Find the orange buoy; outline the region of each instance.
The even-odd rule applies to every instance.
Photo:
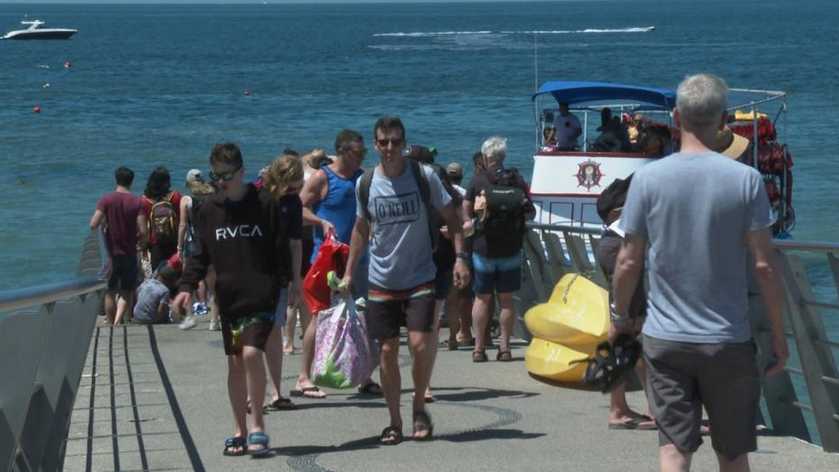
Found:
[[[36,105],[35,107],[34,105],[33,111],[35,114],[39,114],[41,113],[41,109],[40,106]]]

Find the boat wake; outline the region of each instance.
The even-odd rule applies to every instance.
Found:
[[[590,28],[579,30],[528,30],[506,31],[492,32],[494,31],[449,31],[427,32],[407,32],[379,33],[372,35],[375,37],[434,37],[447,36],[470,35],[485,35],[498,34],[509,35],[526,34],[530,35],[535,34],[603,34],[626,33],[645,33],[655,31],[655,26],[643,26],[641,27],[634,27],[610,29],[602,29]]]
[[[438,32],[406,32],[384,33],[379,33],[372,35],[375,37],[427,37],[444,36],[467,35],[488,35],[494,33],[491,31],[442,31]]]

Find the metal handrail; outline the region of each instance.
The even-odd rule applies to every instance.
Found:
[[[775,247],[781,250],[790,251],[800,250],[810,252],[839,253],[839,243],[823,242],[808,242],[785,240],[772,240]],[[556,231],[577,233],[593,235],[601,235],[602,229],[591,226],[585,226],[562,224],[547,224],[528,221],[526,226],[531,229],[540,230]]]
[[[556,231],[594,235],[599,235],[603,232],[602,228],[598,228],[585,226],[581,226],[562,224],[546,224],[529,221],[525,224],[529,229],[540,230]]]
[[[99,275],[78,276],[70,280],[19,289],[8,290],[0,292],[0,313],[8,312],[50,303],[60,299],[78,296],[90,293],[103,288],[106,281],[104,273],[108,258],[104,243],[104,236],[100,229],[97,241],[101,258],[101,263],[99,269]]]

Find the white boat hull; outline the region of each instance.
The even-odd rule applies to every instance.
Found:
[[[531,194],[537,210],[535,221],[545,224],[579,225],[599,227],[603,224],[596,211],[596,201],[601,192],[616,179],[624,179],[641,167],[657,159],[648,155],[623,153],[563,152],[539,153],[534,156],[534,169],[531,184]]]

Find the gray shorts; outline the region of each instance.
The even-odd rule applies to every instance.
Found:
[[[647,371],[648,397],[659,428],[659,445],[674,444],[681,453],[694,453],[702,443],[700,432],[703,404],[708,414],[713,449],[730,460],[757,449],[756,426],[761,387],[756,360],[756,347],[753,341],[735,344],[701,344],[667,341],[643,335],[644,359]]]

